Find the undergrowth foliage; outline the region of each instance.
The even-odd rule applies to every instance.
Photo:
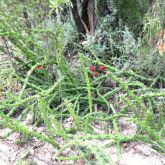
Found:
[[[20,133],[29,139],[36,138],[40,140],[51,144],[58,150],[57,159],[62,160],[75,160],[88,158],[92,152],[100,165],[109,164],[115,164],[106,151],[109,146],[115,145],[120,154],[122,142],[139,141],[144,141],[151,144],[160,152],[165,153],[165,142],[162,140],[165,135],[164,121],[165,97],[165,88],[157,88],[157,83],[161,83],[165,80],[159,75],[154,79],[148,75],[140,74],[134,68],[124,67],[117,67],[112,61],[107,63],[107,59],[100,58],[92,45],[84,47],[84,50],[79,48],[83,45],[78,45],[77,64],[70,68],[69,62],[64,55],[69,42],[67,36],[68,32],[60,19],[60,15],[52,18],[48,2],[39,3],[28,0],[26,3],[21,2],[14,13],[12,5],[17,5],[13,2],[3,1],[0,12],[2,16],[0,19],[0,31],[1,43],[0,50],[2,54],[8,54],[10,66],[7,73],[5,69],[0,69],[1,80],[0,95],[1,99],[0,108],[0,126],[10,128],[12,131]],[[120,132],[120,127],[117,121],[122,117],[137,125],[137,131],[135,135],[131,135],[123,136]],[[120,57],[125,59],[141,50],[143,43],[140,46],[128,48],[125,43],[119,51]],[[26,120],[27,114],[31,114],[33,128],[42,124],[45,126],[45,133],[40,133],[30,129],[22,124],[22,121]],[[98,133],[94,128],[95,122],[101,123],[106,122],[112,126],[113,133],[106,132],[102,134]],[[69,155],[67,158],[62,156],[63,151],[68,148],[75,150],[75,155]],[[122,34],[129,44],[132,39],[127,27]],[[68,126],[63,125],[68,118],[72,119],[72,124]],[[111,47],[110,52],[113,53],[114,45],[116,50],[119,45],[115,45],[115,40],[113,44],[107,47]],[[56,140],[57,136],[63,139],[63,145],[59,144]],[[112,141],[107,144],[101,143],[101,141],[106,141],[111,139]],[[73,22],[71,20],[65,24],[72,26]],[[54,7],[52,11],[57,10],[56,13],[61,9]],[[23,17],[22,13],[26,14],[27,17]],[[33,15],[32,11],[37,11]],[[9,86],[4,86],[8,82]],[[105,130],[110,129],[105,126]],[[98,140],[98,144],[93,142]],[[5,62],[1,60],[2,65]],[[94,69],[90,69],[92,65]],[[135,44],[138,41],[134,40]],[[124,54],[122,57],[121,52]]]

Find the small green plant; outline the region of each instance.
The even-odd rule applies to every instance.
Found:
[[[79,44],[71,42],[76,38],[73,34],[67,35],[70,31],[63,24],[61,16],[60,9],[58,5],[65,1],[51,1],[52,6],[58,16],[52,17],[53,10],[50,9],[47,1],[42,2],[43,6],[39,7],[37,2],[27,1],[26,4],[20,2],[20,6],[12,16],[13,9],[8,1],[3,1],[3,7],[0,7],[0,14],[5,8],[7,12],[3,13],[0,24],[0,36],[3,42],[0,51],[6,53],[10,56],[9,67],[4,69],[0,69],[0,76],[2,83],[0,90],[0,99],[2,99],[0,106],[0,126],[10,128],[11,132],[18,132],[28,139],[36,138],[44,142],[52,144],[58,152],[56,156],[60,160],[76,160],[83,159],[89,161],[89,155],[94,154],[93,160],[99,164],[115,164],[106,151],[107,147],[116,146],[118,155],[121,153],[121,143],[133,141],[144,141],[151,144],[160,152],[165,153],[165,144],[163,140],[165,134],[164,121],[165,89],[164,91],[163,64],[164,56],[158,56],[154,48],[150,51],[149,44],[145,44],[156,25],[146,23],[144,27],[145,37],[137,40],[129,28],[123,25],[114,29],[109,27],[106,23],[100,27],[101,31],[97,28],[96,36],[88,36],[86,41]],[[119,119],[122,117],[136,124],[137,128],[136,134],[123,136],[120,130]],[[35,129],[42,124],[45,130],[43,134],[30,129],[20,123],[26,119],[28,114],[31,114],[32,119],[31,123]],[[72,48],[76,49],[76,58],[77,60],[73,66],[70,64],[74,57],[65,57],[70,55],[67,51]],[[70,153],[64,157],[63,153],[67,148],[74,150],[74,154]],[[104,133],[100,133],[95,127],[97,124],[102,126]],[[149,14],[152,10],[146,14],[144,21],[149,20]],[[12,89],[11,84],[19,85],[16,90]],[[28,19],[23,18],[21,13],[28,14]],[[71,26],[72,22],[67,20],[64,24]],[[160,7],[160,1],[156,1],[155,7]],[[62,143],[57,142],[55,138],[60,138]],[[153,69],[150,69],[148,64],[152,64]],[[99,35],[101,40],[95,41]],[[28,22],[32,26],[26,26]],[[32,11],[37,11],[32,15]],[[140,16],[135,16],[141,20]],[[24,160],[18,163],[24,163]]]

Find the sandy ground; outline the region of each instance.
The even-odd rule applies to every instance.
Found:
[[[22,136],[18,133],[13,133],[4,140],[0,140],[0,165],[83,165],[87,164],[82,160],[76,161],[58,161],[56,158],[56,150],[52,145],[41,142],[39,140],[35,139],[28,141],[23,144],[18,144],[16,143],[18,139],[22,139]],[[116,148],[112,147],[113,148],[108,148],[106,151],[113,160],[114,161],[116,165],[165,165],[165,157],[155,150],[150,147],[152,146],[143,142],[129,142],[131,143],[126,143],[122,144],[122,152],[120,156],[118,157],[116,152]],[[121,134],[124,135],[132,135],[136,133],[136,127],[133,123],[129,123],[123,119],[122,118],[119,122],[119,123],[121,127]],[[6,134],[11,131],[10,130],[6,128],[7,129],[0,129],[0,134],[1,136]],[[45,128],[41,127],[37,129],[42,132]]]

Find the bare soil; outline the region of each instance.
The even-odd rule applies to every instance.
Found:
[[[82,160],[74,161],[58,161],[56,158],[57,150],[50,144],[45,143],[40,141],[36,139],[28,140],[23,143],[18,144],[18,140],[25,140],[19,133],[12,133],[5,139],[0,139],[0,165],[83,165],[87,164]],[[118,155],[115,147],[108,148],[106,151],[113,160],[116,165],[165,165],[165,157],[155,150],[150,145],[143,142],[131,142],[122,144],[122,151],[121,155]],[[119,119],[119,124],[121,127],[121,135],[132,135],[136,134],[136,125],[132,123],[128,122],[123,118]],[[3,136],[10,132],[10,129],[4,128],[6,129],[0,129],[0,135]],[[96,128],[98,132],[103,133],[102,127],[97,125]],[[43,132],[45,127],[38,127],[37,130],[39,132]],[[32,128],[26,120],[23,124],[28,126]],[[70,154],[70,149],[65,152],[66,157],[69,152]],[[60,139],[57,141],[62,144],[64,142]],[[103,142],[95,141],[99,144],[103,143]]]

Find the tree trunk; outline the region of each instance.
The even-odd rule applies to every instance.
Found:
[[[86,30],[84,25],[79,14],[77,4],[77,0],[71,0],[72,4],[72,13],[77,29],[77,30],[79,34],[79,39],[82,40],[83,40],[86,34]]]
[[[89,0],[88,3],[87,11],[89,24],[89,30],[90,34],[94,34],[95,24],[95,17],[94,8],[95,4],[94,6],[94,0]]]
[[[82,12],[81,17],[78,11],[77,2],[77,0],[71,0],[72,4],[72,13],[76,26],[77,30],[79,34],[79,38],[80,40],[84,40],[85,39],[85,35],[88,33],[89,33],[93,34],[94,32],[94,19],[95,21],[94,16],[94,0],[85,0],[81,3],[82,7]]]

